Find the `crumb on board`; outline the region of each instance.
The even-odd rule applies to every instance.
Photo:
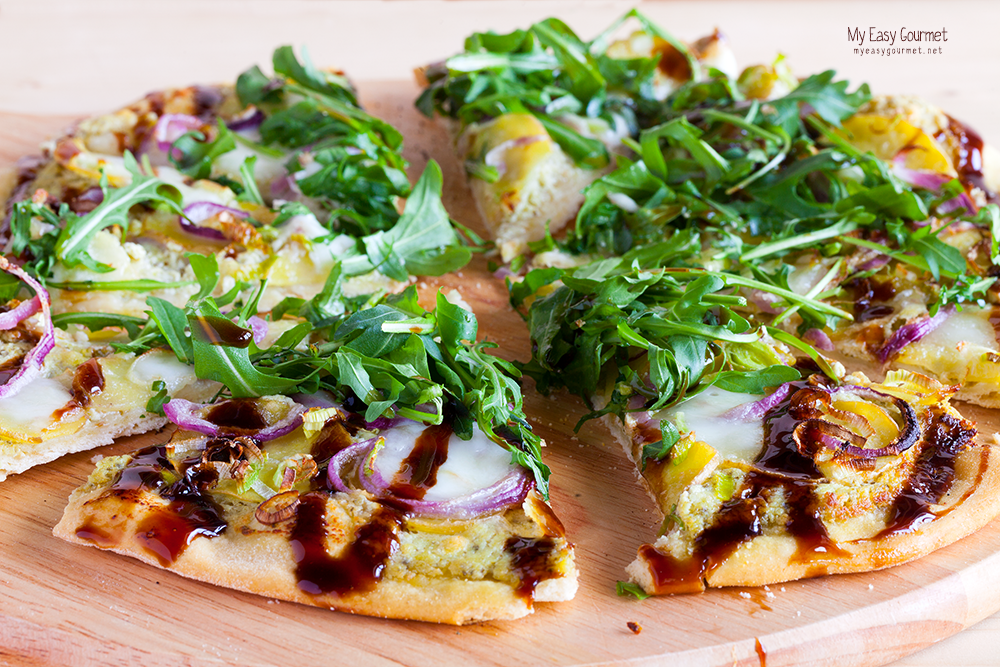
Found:
[[[742,590],[739,594],[741,598],[747,599],[751,599],[751,595],[747,592]]]
[[[639,635],[642,631],[642,626],[637,623],[632,621],[628,621],[627,624],[628,629],[634,634]]]

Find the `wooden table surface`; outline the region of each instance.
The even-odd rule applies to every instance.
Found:
[[[402,100],[387,81],[406,81],[411,68],[457,51],[467,33],[491,28],[503,32],[548,16],[560,16],[585,37],[594,34],[634,4],[617,2],[351,2],[230,0],[141,3],[125,0],[53,1],[19,0],[0,3],[0,150],[5,157],[32,151],[42,132],[55,130],[70,117],[113,109],[157,87],[228,80],[254,62],[267,69],[272,49],[279,44],[307,45],[315,62],[345,68],[367,98]],[[718,27],[727,34],[741,63],[767,62],[781,51],[798,75],[833,68],[853,82],[868,81],[874,92],[916,94],[932,101],[978,130],[988,142],[1000,142],[1000,86],[996,83],[1000,70],[1000,2],[893,2],[882,0],[859,2],[785,2],[669,2],[641,4],[641,9],[677,36],[691,40]],[[930,648],[893,663],[897,667],[1000,665],[1000,617],[999,613]],[[847,33],[857,27],[867,34],[871,28],[895,31],[906,30],[947,30],[948,41],[939,44],[940,54],[856,55]],[[962,617],[959,627],[979,620],[983,606],[967,603],[964,615],[951,610],[946,618]],[[984,561],[996,553],[974,551]],[[543,399],[532,399],[535,408],[544,410]],[[83,458],[72,466],[86,468]],[[0,498],[11,501],[0,487]],[[11,575],[0,571],[0,582]]]

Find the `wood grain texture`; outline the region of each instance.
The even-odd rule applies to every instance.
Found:
[[[1000,524],[994,523],[978,534],[911,565],[871,574],[832,577],[757,589],[729,589],[639,603],[615,596],[614,587],[639,543],[652,537],[660,520],[651,501],[638,489],[631,466],[600,425],[590,424],[577,435],[572,430],[584,407],[573,397],[542,398],[528,387],[525,405],[534,427],[550,443],[545,457],[553,469],[552,503],[577,545],[582,590],[573,602],[540,606],[528,620],[457,628],[355,617],[210,587],[109,553],[63,543],[50,535],[70,491],[86,479],[94,453],[76,454],[0,483],[0,657],[15,664],[202,665],[231,662],[248,665],[312,663],[330,659],[371,665],[510,664],[653,664],[668,657],[671,665],[758,665],[757,639],[766,650],[766,665],[881,665],[959,631],[1000,608]],[[430,157],[442,164],[446,180],[445,203],[454,218],[478,228],[480,224],[442,130],[412,111],[413,83],[399,82],[364,86],[368,108],[399,126],[408,138],[407,156],[418,173]],[[482,335],[499,343],[506,358],[527,358],[528,339],[518,316],[508,306],[504,287],[489,274],[482,257],[458,274],[421,282],[424,293],[443,287],[459,289],[480,316]],[[66,124],[66,119],[6,115],[0,116],[0,165],[8,166],[29,147]],[[98,450],[103,456],[128,451],[137,445],[135,439]],[[637,636],[626,627],[629,620],[643,626]],[[994,417],[980,409],[972,417],[990,420]]]
[[[366,665],[495,664],[592,664],[759,665],[755,638],[765,649],[767,665],[873,665],[891,662],[984,618],[1000,607],[1000,523],[914,564],[869,575],[850,575],[757,589],[713,591],[699,596],[633,602],[615,597],[613,587],[640,542],[652,536],[659,522],[653,504],[638,491],[629,465],[600,426],[571,431],[583,408],[574,398],[541,398],[527,387],[526,410],[550,445],[546,456],[554,471],[553,502],[578,546],[582,591],[572,603],[543,606],[531,619],[457,629],[353,617],[211,588],[110,554],[65,544],[49,535],[69,494],[91,471],[90,454],[75,455],[0,483],[0,665],[131,664],[154,665],[279,664],[341,661]],[[274,45],[307,43],[316,62],[344,67],[358,81],[372,112],[404,125],[409,157],[417,170],[432,156],[445,167],[445,203],[455,218],[481,228],[443,134],[410,111],[415,88],[409,82],[366,84],[370,80],[401,80],[413,66],[448,55],[474,29],[508,30],[551,15],[560,16],[587,36],[633,5],[626,1],[454,2],[356,2],[229,0],[134,3],[127,0],[8,0],[0,4],[0,111],[0,169],[82,114],[115,108],[156,87],[230,79],[252,62],[266,63]],[[718,26],[728,34],[742,64],[769,60],[780,50],[799,74],[835,67],[851,81],[868,81],[876,92],[921,94],[976,127],[987,140],[1000,141],[1000,89],[994,83],[1000,70],[1000,3],[981,0],[959,2],[862,0],[713,2],[642,3],[641,8],[681,37],[692,39]],[[423,285],[457,286],[477,310],[484,334],[500,343],[507,358],[528,356],[527,338],[502,289],[479,260],[461,274]],[[844,34],[848,26],[948,28],[951,39],[943,55],[918,59],[854,56]],[[894,665],[901,667],[995,665],[1000,615]],[[970,411],[983,425],[1000,423],[995,413]],[[103,456],[128,451],[135,441],[98,450]],[[644,626],[639,636],[626,629],[628,620]]]

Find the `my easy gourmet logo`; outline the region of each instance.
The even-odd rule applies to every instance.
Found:
[[[942,53],[943,45],[932,46],[949,41],[946,27],[939,30],[922,30],[914,28],[901,27],[897,30],[885,30],[872,26],[866,29],[861,27],[847,28],[849,42],[857,44],[853,52],[858,55],[934,55]]]

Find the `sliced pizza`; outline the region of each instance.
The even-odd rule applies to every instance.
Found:
[[[308,299],[321,290],[336,261],[352,279],[343,286],[350,295],[402,288],[414,273],[434,275],[461,267],[469,257],[440,202],[440,172],[430,164],[424,180],[411,190],[398,131],[359,108],[354,90],[342,75],[298,62],[289,46],[274,52],[274,77],[268,77],[255,67],[243,73],[235,86],[196,86],[155,92],[119,111],[81,121],[69,134],[45,144],[42,159],[24,163],[9,203],[8,249],[50,286],[55,311],[108,312],[142,315],[149,294],[181,306],[198,290],[187,254],[215,254],[221,275],[220,290],[267,278],[269,287],[261,301],[266,310],[288,295]],[[406,197],[416,198],[408,211],[399,207]]]
[[[681,435],[666,458],[643,461],[642,474],[665,517],[662,534],[654,543],[640,547],[636,561],[627,568],[630,578],[649,594],[697,592],[709,587],[763,585],[828,574],[872,571],[911,561],[984,527],[1000,510],[1000,459],[993,444],[976,440],[977,429],[947,402],[955,389],[905,371],[891,371],[883,383],[871,383],[861,374],[834,384],[819,375],[781,386],[765,398],[711,389],[680,405],[659,413],[634,413],[613,429],[639,461],[647,439],[658,439],[660,420],[671,422]]]
[[[648,269],[675,264],[727,271],[835,306],[841,314],[816,314],[768,291],[745,289],[755,319],[790,331],[828,352],[915,371],[959,388],[958,398],[989,406],[1000,405],[1000,346],[995,332],[1000,212],[994,200],[1000,183],[1000,155],[967,127],[931,105],[910,98],[871,97],[865,85],[852,92],[829,71],[791,83],[780,62],[773,66],[748,68],[735,83],[720,75],[669,96],[654,126],[639,133],[636,161],[621,157],[618,169],[594,182],[585,192],[583,207],[564,238],[535,243],[531,266],[569,267],[632,253]],[[657,253],[657,246],[684,240],[688,253]]]
[[[179,361],[171,351],[151,349],[141,354],[116,352],[107,340],[95,341],[83,333],[73,333],[54,327],[47,290],[22,271],[0,256],[0,268],[23,281],[36,292],[30,299],[11,299],[0,316],[0,351],[5,382],[0,387],[0,480],[66,454],[109,444],[118,437],[151,431],[164,426],[169,420],[147,407],[160,389],[187,400],[209,400],[221,386],[217,382],[199,380],[193,368]]]
[[[505,263],[524,256],[530,244],[558,232],[575,217],[583,201],[582,190],[612,169],[617,155],[630,152],[624,141],[636,137],[668,95],[689,82],[704,80],[710,68],[736,75],[735,59],[726,41],[718,31],[687,46],[633,10],[592,41],[584,42],[561,20],[549,19],[506,35],[479,32],[467,38],[465,52],[418,71],[418,78],[425,89],[417,105],[427,116],[440,115],[453,136],[458,157],[465,163],[472,195]],[[635,18],[641,27],[625,39],[613,38],[623,21]]]
[[[306,410],[284,397],[226,401],[186,412],[181,424],[215,434],[175,438],[168,444],[102,460],[86,484],[75,492],[54,534],[70,541],[111,550],[201,581],[276,598],[358,614],[456,624],[521,617],[532,611],[534,603],[572,599],[577,586],[572,544],[567,541],[561,524],[536,489],[531,472],[511,462],[510,453],[474,427],[471,440],[457,438],[451,420],[429,425],[398,417],[366,422],[364,416],[331,404]]]
[[[879,385],[859,374],[845,377],[843,367],[822,357],[814,348],[783,331],[757,326],[739,314],[748,304],[738,291],[750,289],[790,303],[811,317],[831,314],[831,307],[777,287],[733,274],[696,269],[641,270],[637,254],[571,269],[538,269],[511,286],[512,302],[524,312],[531,332],[534,355],[526,368],[543,391],[564,387],[582,396],[594,409],[586,418],[602,417],[624,448],[664,516],[663,536],[642,548],[629,573],[645,594],[699,591],[708,586],[751,586],[831,573],[869,571],[907,562],[976,531],[1000,511],[1000,459],[991,445],[975,441],[976,428],[948,403],[956,389],[907,371],[894,371]],[[796,361],[793,349],[813,357]]]

